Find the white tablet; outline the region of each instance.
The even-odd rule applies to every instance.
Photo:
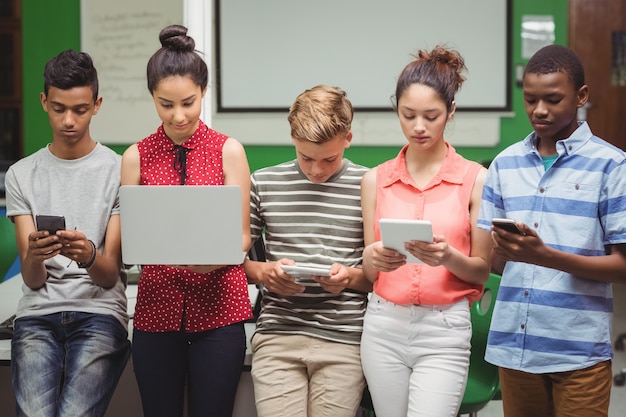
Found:
[[[324,268],[310,267],[294,265],[281,265],[281,269],[286,273],[290,275],[299,277],[316,275],[321,276],[330,276],[330,267]]]
[[[428,242],[433,242],[432,225],[430,221],[426,220],[391,219],[387,218],[381,218],[379,222],[383,246],[387,248],[393,249],[405,255],[408,263],[424,263],[404,249],[405,242],[416,240]]]

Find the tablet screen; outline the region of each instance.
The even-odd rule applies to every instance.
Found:
[[[323,268],[309,267],[293,265],[281,265],[281,269],[288,274],[295,276],[310,276],[314,275],[323,276],[330,276],[330,268]]]
[[[424,263],[404,249],[404,243],[409,241],[416,240],[430,242],[433,240],[432,225],[430,221],[424,220],[392,219],[381,218],[379,222],[383,246],[387,248],[393,249],[405,255],[408,263]]]

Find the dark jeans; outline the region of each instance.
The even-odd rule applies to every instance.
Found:
[[[64,312],[43,316],[24,317],[16,320],[11,352],[12,380],[17,406],[17,416],[40,417],[61,417],[66,416],[99,417],[104,415],[130,354],[130,345],[126,328],[113,316],[107,315],[76,312]]]
[[[134,369],[143,405],[144,417],[175,417],[183,415],[185,388],[187,384],[188,409],[188,417],[231,417],[246,350],[246,340],[244,322],[197,333],[173,332],[145,332],[134,328],[132,353]]]

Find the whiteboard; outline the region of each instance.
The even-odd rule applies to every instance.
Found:
[[[318,84],[336,85],[347,91],[356,110],[389,110],[398,74],[419,49],[431,49],[440,43],[460,51],[468,66],[467,78],[456,98],[459,110],[490,111],[509,111],[511,107],[509,82],[510,76],[510,0],[317,0],[313,1],[291,0],[216,0],[216,22],[217,112],[255,111],[285,111],[302,90]]]
[[[158,36],[161,29],[170,24],[183,24],[183,0],[172,0],[155,2],[148,0],[111,0],[103,1],[81,0],[81,50],[91,54],[98,73],[100,88],[99,94],[103,97],[102,108],[92,119],[90,130],[92,137],[99,142],[110,144],[125,144],[134,143],[154,132],[161,123],[157,115],[152,97],[147,88],[146,71],[147,62],[152,54],[161,47]]]

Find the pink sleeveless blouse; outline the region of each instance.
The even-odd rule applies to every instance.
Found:
[[[481,165],[463,158],[448,143],[448,153],[440,170],[424,189],[417,188],[407,170],[405,156],[408,145],[403,148],[397,157],[378,166],[377,171],[377,204],[375,214],[375,238],[380,241],[380,230],[378,224],[379,218],[420,219],[431,220],[433,227],[433,234],[445,236],[448,243],[466,255],[470,254],[470,240],[471,224],[469,210],[469,204],[472,190]],[[455,303],[464,298],[473,301],[479,299],[483,291],[483,286],[470,284],[459,279],[443,266],[432,267],[424,264],[407,264],[390,273],[380,272],[377,280],[374,284],[374,291],[383,298],[397,304],[447,305]]]

